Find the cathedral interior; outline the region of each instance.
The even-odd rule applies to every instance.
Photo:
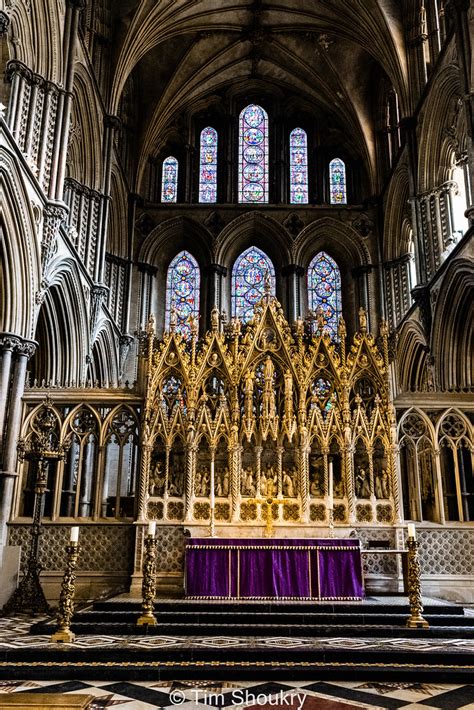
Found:
[[[473,346],[474,107],[473,10],[470,0],[232,0],[226,4],[206,0],[5,0],[0,11],[0,233],[0,542],[4,564],[10,547],[27,552],[35,513],[40,517],[41,582],[48,600],[57,602],[71,526],[80,526],[81,553],[77,573],[77,596],[85,600],[141,588],[144,537],[149,520],[157,522],[159,594],[183,594],[183,554],[185,537],[262,538],[268,525],[277,538],[358,537],[363,549],[403,547],[407,522],[417,525],[423,590],[449,600],[474,603]],[[397,592],[402,582],[401,566],[382,554],[364,557],[365,585],[373,591]]]

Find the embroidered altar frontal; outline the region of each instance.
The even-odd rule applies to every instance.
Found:
[[[185,589],[187,598],[202,599],[228,598],[300,600],[360,600],[364,596],[359,540],[350,539],[247,539],[191,538],[186,541]]]

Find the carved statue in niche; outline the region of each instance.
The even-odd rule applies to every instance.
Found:
[[[282,483],[282,492],[284,497],[288,498],[292,498],[296,497],[296,489],[297,473],[295,467],[291,472],[285,471],[283,472]]]
[[[359,498],[370,498],[370,489],[368,473],[363,467],[359,467],[357,471],[355,480],[356,496]]]
[[[388,499],[390,496],[390,489],[389,478],[387,470],[384,469],[380,472],[378,472],[375,478],[375,492],[376,498],[381,499]]]
[[[230,476],[228,467],[226,467],[222,470],[219,470],[217,474],[216,481],[216,495],[219,497],[228,497],[229,493],[229,476]]]
[[[242,492],[242,495],[250,497],[255,497],[256,493],[256,487],[254,481],[254,477],[250,467],[242,470],[242,484],[241,488]]]
[[[324,478],[323,461],[322,457],[314,456],[314,455],[310,457],[309,465],[310,495],[314,497],[321,497],[324,493],[323,488]]]
[[[164,466],[162,460],[157,460],[154,469],[151,471],[149,479],[149,487],[148,491],[150,496],[162,496],[164,492],[165,480]]]
[[[172,468],[169,475],[168,494],[170,496],[181,496],[183,492],[184,471],[182,467],[178,465]]]
[[[265,471],[262,472],[260,479],[260,494],[263,496],[268,496],[276,494],[277,489],[277,475],[270,463],[268,463]]]
[[[204,497],[209,495],[210,481],[210,477],[209,472],[206,466],[201,466],[195,475],[194,489],[194,493],[196,497]]]

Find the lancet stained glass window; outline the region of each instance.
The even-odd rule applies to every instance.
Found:
[[[239,118],[239,179],[238,198],[240,203],[268,203],[268,115],[260,106],[251,104],[242,111]]]
[[[309,307],[313,312],[317,312],[319,308],[322,308],[327,327],[333,339],[337,337],[337,332],[338,320],[342,313],[341,298],[341,284],[340,271],[336,263],[326,252],[322,251],[317,254],[310,263],[308,270],[308,297]]]
[[[335,158],[330,162],[329,167],[330,195],[330,204],[347,204],[346,178],[346,171],[344,162],[340,158]]]
[[[194,257],[187,251],[181,251],[170,263],[167,274],[165,326],[169,330],[170,322],[170,313],[173,305],[176,315],[176,331],[180,333],[185,337],[190,337],[190,325],[189,320],[190,316],[199,317],[199,303],[200,273],[198,264]]]
[[[217,157],[218,135],[216,130],[211,127],[206,127],[201,131],[200,138],[200,166],[199,189],[199,203],[215,203],[217,200]]]
[[[171,203],[177,203],[178,172],[178,160],[172,156],[168,156],[163,162],[162,177],[162,202]]]
[[[275,295],[275,272],[272,262],[265,253],[256,247],[252,246],[241,254],[234,264],[232,275],[232,315],[247,323],[252,319],[255,304],[261,299],[265,291],[265,280],[269,278],[271,294]]]
[[[304,130],[300,128],[295,128],[290,134],[290,204],[308,204],[308,172],[307,149],[307,136]]]

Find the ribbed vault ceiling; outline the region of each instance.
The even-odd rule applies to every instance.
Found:
[[[283,0],[276,2],[261,0],[164,0],[118,1],[113,2],[114,24],[118,29],[114,43],[114,70],[111,93],[111,112],[118,111],[122,94],[128,82],[133,81],[140,111],[138,182],[149,155],[157,154],[169,137],[170,128],[179,116],[210,102],[217,94],[228,99],[252,85],[255,90],[280,91],[284,98],[298,97],[302,104],[314,107],[314,116],[323,115],[328,126],[334,121],[344,126],[347,139],[366,163],[369,173],[373,170],[375,149],[374,98],[382,77],[387,77],[398,93],[403,113],[406,90],[406,70],[399,5],[395,0]]]

